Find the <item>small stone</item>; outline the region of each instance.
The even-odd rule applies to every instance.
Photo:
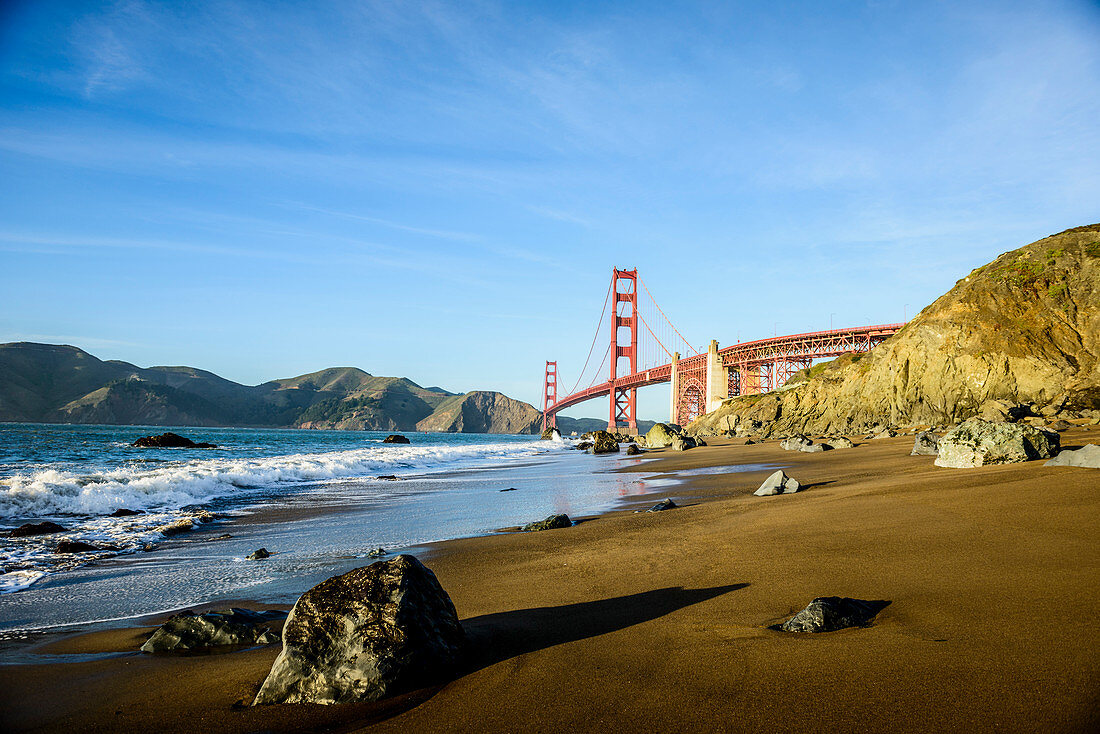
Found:
[[[868,601],[844,597],[820,597],[812,600],[809,605],[790,619],[778,626],[780,630],[788,632],[797,632],[816,633],[833,631],[849,627],[867,626],[874,618],[890,602],[882,601]]]
[[[381,475],[376,477],[378,480],[391,481],[395,481],[399,478],[395,475]]]
[[[676,508],[679,507],[670,499],[667,498],[645,511],[647,512],[658,512]]]
[[[756,496],[768,496],[798,492],[801,488],[800,483],[796,480],[787,476],[782,470],[778,470],[768,477],[754,494]]]
[[[511,488],[507,488],[499,490],[499,492],[508,492],[517,491],[517,488],[513,487],[509,487]]]
[[[246,557],[247,560],[256,560],[265,559],[270,557],[271,553],[264,548],[261,548],[254,551]]]
[[[530,523],[523,526],[521,530],[525,532],[539,531],[557,529],[572,527],[572,522],[567,514],[554,514],[543,520]]]

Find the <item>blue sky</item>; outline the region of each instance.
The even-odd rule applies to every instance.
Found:
[[[544,359],[558,359],[565,383],[572,384],[587,352],[613,266],[637,268],[669,317],[696,345],[857,324],[901,321],[948,289],[966,272],[1005,251],[1068,227],[1100,221],[1100,5],[1094,2],[634,3],[220,2],[5,2],[0,23],[0,339],[66,343],[142,365],[188,363],[249,384],[340,364],[456,390],[494,389],[537,404]],[[653,387],[641,397],[641,417],[665,419],[668,392]],[[607,415],[602,401],[579,407],[572,415]]]

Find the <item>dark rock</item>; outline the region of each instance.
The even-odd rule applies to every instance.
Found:
[[[506,492],[517,491],[517,488],[513,487],[508,488],[499,490],[499,492]]]
[[[173,616],[152,634],[140,649],[148,653],[199,649],[229,645],[243,645],[270,644],[279,640],[279,635],[270,629],[270,624],[287,616],[283,611],[266,611],[260,612],[237,608],[205,613],[200,615],[188,610]]]
[[[561,440],[561,434],[556,427],[552,427],[542,431],[541,436],[540,435],[541,440]]]
[[[410,444],[410,440],[406,437],[402,435],[398,434],[391,434],[386,437],[381,443],[394,444]]]
[[[27,523],[18,527],[10,532],[10,537],[24,537],[48,534],[52,534],[67,531],[65,527],[50,521],[44,521],[39,523]]]
[[[877,614],[890,603],[886,601],[868,601],[843,597],[820,597],[812,600],[808,606],[790,619],[778,626],[780,630],[788,632],[806,632],[810,633],[827,632],[854,626],[868,626]]]
[[[169,432],[159,435],[142,437],[134,441],[131,445],[132,447],[153,448],[216,448],[216,444],[206,443],[197,443],[187,438],[171,432]]]
[[[53,552],[59,554],[66,554],[90,552],[105,550],[107,549],[81,541],[69,540],[63,540],[58,543]]]
[[[929,431],[925,431],[917,434],[911,454],[912,456],[923,455],[927,455],[934,456],[938,455],[938,440],[934,434]]]
[[[647,512],[657,512],[677,508],[678,506],[670,499],[667,498],[645,511]]]
[[[644,453],[637,445],[632,444],[627,447],[625,453],[628,455],[638,455]]]
[[[590,441],[581,441],[575,446],[576,450],[580,450],[585,451],[593,447],[593,443]]]
[[[768,496],[798,492],[801,488],[800,483],[796,480],[787,476],[782,470],[778,470],[768,477],[754,494],[756,496]]]
[[[608,432],[603,430],[593,432],[592,436],[593,444],[589,450],[592,454],[615,453],[619,452],[619,447],[618,442],[614,436]]]
[[[249,560],[256,560],[265,559],[270,557],[271,553],[264,548],[260,548],[248,555],[246,559]]]
[[[283,629],[284,645],[253,703],[310,703],[327,704],[374,700],[440,682],[455,668],[465,637],[452,602],[432,572],[412,556],[402,555],[327,580],[304,594],[296,603]]]
[[[126,517],[144,514],[145,513],[141,511],[137,511],[125,508],[119,508],[109,515],[109,517]]]
[[[1077,450],[1063,450],[1054,458],[1046,462],[1043,466],[1067,466],[1089,468],[1100,468],[1100,446],[1093,444],[1088,444]]]
[[[751,438],[746,438],[743,445],[754,445],[758,442]]]
[[[572,527],[572,523],[567,514],[556,514],[550,516],[543,520],[530,523],[523,526],[521,530],[526,532],[548,530]]]
[[[393,481],[399,480],[396,475],[381,475],[376,477],[378,480]]]
[[[383,547],[379,547],[374,549],[367,552],[365,557],[374,558],[379,558],[389,554]]]

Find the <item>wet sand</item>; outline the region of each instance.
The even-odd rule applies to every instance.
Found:
[[[1100,731],[1100,631],[1094,621],[1100,578],[1100,470],[1043,467],[1041,462],[966,470],[934,468],[931,457],[909,457],[912,437],[866,441],[856,448],[808,455],[782,451],[776,442],[746,447],[722,440],[687,453],[652,452],[661,459],[639,468],[645,473],[747,463],[775,463],[808,486],[800,494],[761,498],[750,495],[769,472],[696,474],[668,493],[683,507],[663,513],[633,514],[665,495],[647,496],[625,511],[599,516],[565,530],[472,538],[440,544],[423,558],[451,595],[471,639],[470,658],[462,675],[445,685],[372,705],[246,707],[278,652],[278,646],[220,655],[174,656],[126,655],[61,664],[0,666],[0,707],[3,729],[25,731],[750,731]],[[787,635],[767,628],[824,594],[891,601],[871,627],[817,635]],[[149,630],[123,629],[66,637],[40,647],[49,654],[134,651]],[[1100,429],[1064,432],[1063,447],[1100,442]]]

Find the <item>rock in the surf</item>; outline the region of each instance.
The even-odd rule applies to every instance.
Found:
[[[81,541],[75,540],[61,540],[55,547],[53,552],[57,554],[69,554],[91,552],[103,550],[109,550],[106,548],[102,548],[98,546]]]
[[[216,448],[215,444],[202,442],[198,443],[187,438],[171,432],[167,432],[160,435],[148,436],[139,438],[131,444],[132,447],[151,448]]]
[[[561,441],[561,435],[556,427],[550,427],[543,431],[540,436],[541,440],[548,440]]]
[[[922,455],[936,456],[939,452],[938,444],[938,440],[932,432],[928,431],[924,431],[916,435],[911,455],[915,456]]]
[[[795,493],[801,489],[800,483],[796,480],[788,476],[781,470],[777,470],[765,480],[754,494],[756,496],[771,496],[780,494]]]
[[[1077,450],[1063,450],[1056,457],[1045,462],[1044,466],[1064,466],[1090,468],[1100,468],[1100,446],[1093,444],[1088,444]]]
[[[567,528],[572,526],[572,522],[567,514],[554,514],[543,520],[530,523],[522,526],[521,530],[525,532],[538,531]]]
[[[259,548],[247,556],[246,560],[257,560],[269,558],[271,554],[266,548]]]
[[[938,444],[939,455],[934,462],[936,466],[954,468],[970,468],[993,464],[1004,464],[1053,457],[1057,451],[1060,441],[1057,433],[1036,428],[1025,423],[1012,423],[992,422],[979,418],[972,418],[963,422],[940,438]]]
[[[230,645],[246,645],[267,644],[279,641],[279,635],[271,629],[271,623],[287,616],[283,611],[266,611],[260,612],[237,608],[226,610],[209,612],[202,614],[186,611],[173,616],[153,633],[140,649],[148,653],[191,650]]]
[[[390,434],[381,442],[389,444],[410,444],[410,440],[406,437],[402,435],[398,434]]]
[[[38,523],[26,523],[12,530],[9,534],[10,537],[27,537],[39,535],[52,534],[63,532],[67,530],[64,526],[50,521],[45,521]]]
[[[628,455],[638,455],[644,453],[636,444],[630,444],[624,452]]]
[[[283,628],[283,647],[253,703],[308,703],[327,704],[375,700],[435,683],[446,678],[455,667],[465,637],[453,604],[432,572],[411,555],[401,555],[334,577],[309,590],[296,602]]]
[[[592,438],[593,444],[589,450],[592,454],[615,453],[619,451],[619,445],[615,436],[608,432],[600,430],[592,433]]]
[[[781,631],[815,633],[834,631],[848,627],[867,626],[874,618],[890,602],[882,601],[868,601],[844,597],[820,597],[812,600],[809,605],[778,627]]]
[[[111,517],[126,517],[139,515],[144,514],[143,512],[129,509],[127,508],[118,508],[108,516]]]

